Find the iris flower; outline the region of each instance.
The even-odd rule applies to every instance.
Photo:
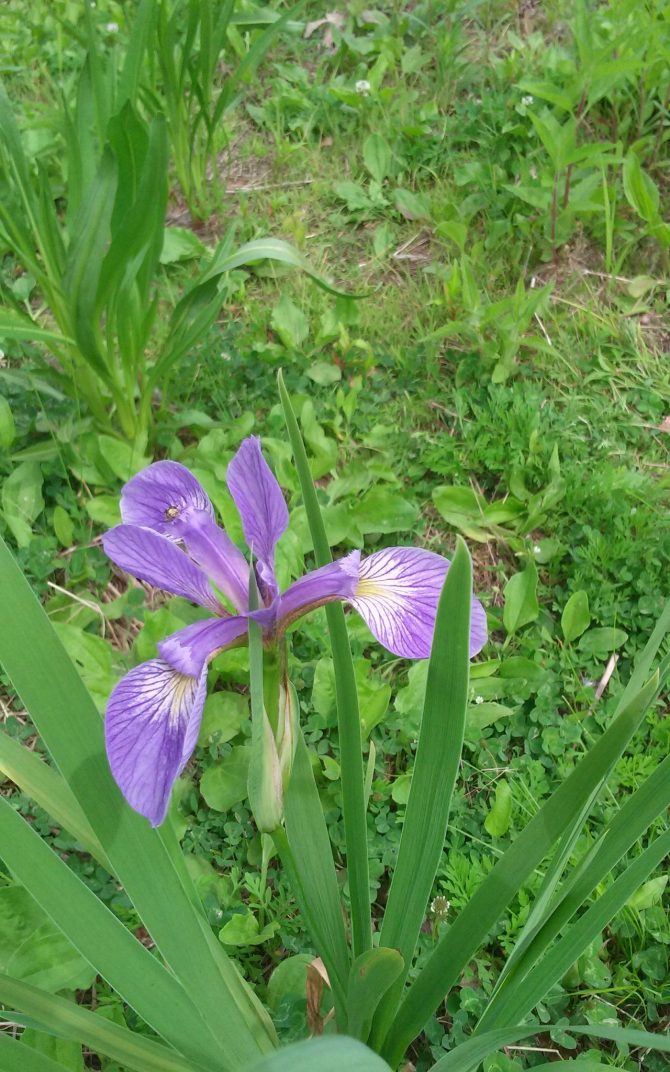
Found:
[[[205,699],[208,663],[221,652],[245,641],[249,617],[261,623],[264,643],[272,646],[296,619],[333,600],[344,601],[360,614],[377,640],[397,656],[413,659],[429,657],[438,601],[450,561],[433,552],[411,547],[387,547],[364,557],[356,550],[337,561],[309,572],[280,593],[275,574],[275,547],[288,525],[288,510],[281,490],[262,454],[258,438],[246,438],[228,466],[227,485],[240,515],[246,543],[252,553],[261,606],[250,612],[248,602],[250,567],[244,555],[216,521],[211,501],[194,475],[179,463],[167,460],[153,463],[130,480],[121,491],[122,523],[103,535],[104,551],[118,567],[140,580],[204,607],[212,616],[177,631],[158,644],[160,658],[140,664],[123,677],[112,691],[105,718],[106,749],[112,773],[128,803],[157,827],[165,818],[172,787],[195,749]],[[477,654],[486,640],[486,617],[480,602],[473,597],[470,653]]]

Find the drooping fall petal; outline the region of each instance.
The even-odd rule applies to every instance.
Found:
[[[195,746],[205,700],[207,673],[205,665],[197,678],[176,672],[167,662],[152,660],[131,670],[114,688],[107,707],[105,722],[106,749],[112,774],[129,805],[147,818],[154,827],[160,825],[165,818],[173,784],[185,766]]]
[[[423,549],[403,547],[383,549],[361,560],[355,594],[348,600],[363,618],[376,639],[396,655],[407,658],[428,658],[430,654],[438,602],[450,562],[444,557]],[[481,650],[487,638],[486,616],[481,603],[474,596],[472,602],[470,650],[471,658]]]
[[[210,619],[194,623],[172,634],[158,644],[159,651],[163,659],[176,670],[188,675],[198,675],[204,663],[220,651],[235,644],[247,631],[247,617],[232,617]]]

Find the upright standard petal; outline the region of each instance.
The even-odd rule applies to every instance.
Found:
[[[277,593],[274,565],[276,543],[288,526],[288,510],[280,487],[261,452],[260,440],[256,437],[250,437],[244,440],[228,466],[227,481],[229,489],[240,515],[246,542],[258,562],[258,571],[263,595],[266,601],[273,599]]]
[[[182,534],[184,514],[189,510],[203,511],[213,520],[214,512],[209,498],[199,482],[185,466],[171,460],[162,460],[149,465],[123,486],[121,500],[121,513],[124,523],[151,528],[174,541],[183,538]]]
[[[188,555],[166,537],[150,529],[122,523],[103,535],[103,547],[109,558],[120,568],[138,579],[171,593],[188,599],[217,613],[222,609],[206,575],[191,560]]]
[[[147,818],[153,826],[161,825],[167,812],[172,786],[186,764],[195,745],[206,693],[207,671],[204,665],[197,677],[183,675],[163,661],[153,660],[131,670],[114,688],[107,707],[105,722],[106,749],[111,771],[125,798],[132,808]]]
[[[196,622],[170,635],[158,644],[161,657],[175,669],[186,675],[197,676],[203,665],[222,650],[232,646],[247,633],[247,617],[228,617]]]
[[[446,559],[430,551],[414,548],[388,548],[374,553],[360,562],[359,575],[354,594],[349,601],[364,619],[376,639],[396,655],[407,658],[428,658],[430,654],[438,602],[450,562]],[[486,640],[486,619],[484,610],[478,599],[472,598],[470,652],[471,657],[480,651]]]

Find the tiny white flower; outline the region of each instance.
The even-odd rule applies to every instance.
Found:
[[[370,81],[362,79],[364,80],[358,80],[355,85],[355,89],[356,93],[362,96],[368,96],[370,92],[371,88]]]
[[[106,32],[111,34],[115,34],[119,32],[119,27],[118,23],[114,22],[108,22],[105,27]]]
[[[484,702],[484,697],[480,695],[477,695],[474,702],[477,704],[480,704]]]
[[[635,506],[631,508],[630,513],[634,515],[635,514],[637,513],[637,506],[636,508]]]
[[[533,551],[536,555],[541,553],[542,549],[540,545],[539,544],[535,544],[533,548]]]
[[[534,99],[532,95],[527,95],[522,97],[521,102],[524,106],[530,106],[534,103]]]

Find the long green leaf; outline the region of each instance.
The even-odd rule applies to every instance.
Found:
[[[231,254],[227,250],[215,253],[211,262],[200,282],[203,283],[237,268],[248,266],[267,260],[285,264],[288,266],[301,269],[321,288],[337,296],[358,297],[363,295],[348,294],[335,287],[316,272],[307,259],[290,244],[280,239],[268,237],[253,240],[241,246]]]
[[[76,948],[138,1014],[174,1047],[205,1068],[222,1069],[228,1067],[198,1011],[178,982],[123,925],[14,810],[6,799],[0,797],[0,838],[4,860],[9,868]]]
[[[472,592],[472,567],[467,547],[459,536],[455,556],[446,577],[438,606],[427,680],[419,740],[399,849],[380,936],[380,945],[397,949],[405,961],[404,973],[385,997],[377,1014],[373,1038],[379,1043],[384,1038],[394,1014],[411,964],[444,845],[453,792],[460,766],[468,701],[470,619]]]
[[[593,788],[618,759],[643,718],[646,710],[657,692],[659,674],[655,674],[612,724],[571,774],[546,802],[518,836],[484,881],[433,952],[415,983],[409,989],[385,1043],[384,1054],[397,1063],[407,1047],[420,1031],[431,1011],[438,1007],[507,905],[548,853],[592,793]]]
[[[344,1069],[348,1072],[390,1072],[389,1066],[376,1054],[357,1040],[343,1036],[333,1036],[313,1039],[291,1045],[276,1052],[251,1068],[245,1068],[245,1072],[340,1072]]]
[[[97,1053],[104,1055],[122,1063],[124,1067],[137,1072],[192,1072],[200,1067],[188,1061],[165,1046],[135,1033],[66,999],[50,994],[0,972],[0,1002],[27,1017],[40,1028],[59,1037],[82,1043]]]
[[[508,992],[508,999],[503,1008],[499,1007],[497,1015],[490,1017],[491,1026],[499,1026],[521,1020],[563,976],[588,946],[599,934],[654,869],[670,851],[670,829],[653,841],[595,901],[591,907],[568,929],[566,933],[525,978]]]
[[[299,734],[293,766],[285,798],[286,847],[281,841],[281,832],[275,838],[283,860],[295,873],[292,885],[310,934],[327,968],[332,990],[338,1005],[338,1024],[343,1030],[346,1007],[346,996],[349,968],[349,961],[340,896],[328,832],[308,751],[301,733]]]
[[[553,1025],[537,1024],[494,1030],[470,1039],[456,1047],[449,1053],[437,1061],[430,1072],[475,1072],[485,1057],[499,1049],[550,1030]],[[595,1024],[586,1026],[562,1025],[560,1030],[580,1036],[589,1036],[615,1042],[624,1045],[670,1052],[670,1040],[669,1036],[629,1029]]]
[[[0,1036],[0,1072],[69,1072],[62,1064],[17,1041],[12,1040],[9,1035],[2,1032]]]
[[[73,341],[58,332],[45,329],[25,318],[18,315],[8,310],[0,310],[0,338],[20,341],[39,342],[61,346],[72,345]]]
[[[125,803],[109,771],[104,752],[103,725],[93,703],[48,620],[4,543],[0,540],[0,584],[4,602],[0,625],[0,659],[21,697],[55,763],[83,809],[114,869],[159,949],[217,1035],[227,1067],[239,1067],[256,1053],[268,1052],[273,1046],[273,1031],[265,1010],[222,950],[213,954],[211,929],[196,905],[160,836]],[[41,673],[34,672],[36,659]]]
[[[353,955],[357,957],[372,946],[365,789],[359,708],[353,664],[343,609],[339,603],[331,603],[325,607],[331,643],[335,675],[344,823],[351,907]],[[280,372],[278,378],[279,392],[313,543],[316,562],[320,568],[333,560],[310,471],[306,451],[294,412]]]
[[[347,997],[347,1007],[348,1033],[366,1043],[372,1027],[373,1019],[380,1002],[403,973],[405,965],[399,950],[381,947],[366,951],[352,964]]]
[[[517,989],[520,983],[533,969],[556,936],[597,887],[611,872],[621,858],[670,803],[670,756],[666,758],[636,792],[632,794],[605,830],[597,842],[578,864],[560,889],[542,925],[524,946],[521,955],[516,958],[511,969],[504,972],[477,1027],[478,1032],[509,1022],[509,1016],[505,1011],[509,999],[514,1003]]]
[[[111,865],[74,795],[61,775],[31,750],[21,745],[3,731],[0,735],[0,772],[13,782],[71,834],[104,867],[111,872]]]

